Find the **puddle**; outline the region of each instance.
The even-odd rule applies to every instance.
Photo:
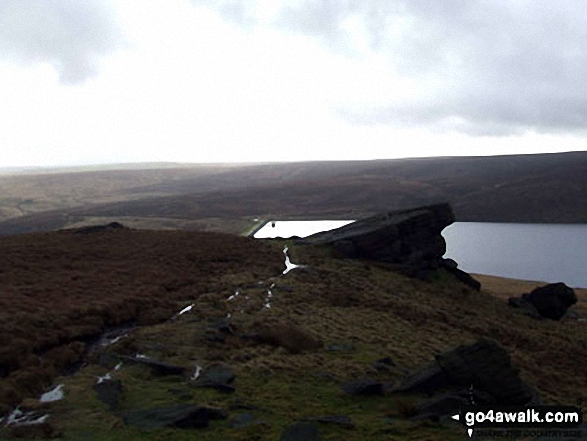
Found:
[[[259,281],[254,285],[244,287],[255,289],[261,288],[266,291],[262,301],[261,310],[267,309],[271,309],[271,303],[274,297],[273,289],[276,288],[276,283],[273,281],[297,268],[302,268],[306,267],[305,265],[295,264],[291,262],[288,253],[289,249],[286,245],[283,249],[285,268],[281,275],[269,278],[264,281]],[[239,312],[243,314],[247,308],[243,308],[242,305],[247,306],[250,296],[241,290],[241,288],[237,288],[234,294],[227,297],[226,302],[237,303],[234,307],[236,309],[226,314],[226,319],[230,319],[235,312]],[[239,303],[235,302],[240,299]]]
[[[100,384],[104,382],[104,381],[111,380],[112,378],[110,374],[110,373],[105,374],[107,375],[97,377],[97,381],[96,384]]]
[[[227,300],[230,301],[235,299],[240,295],[240,291],[241,290],[237,289],[234,295],[229,296]]]
[[[111,372],[114,372],[119,371],[123,364],[122,362],[119,362],[112,370],[103,376],[99,376],[98,375],[96,384],[100,384],[105,381],[113,379],[112,378]]]
[[[192,310],[192,309],[195,305],[196,304],[192,304],[182,309],[178,314],[178,316],[179,316]]]
[[[193,381],[197,380],[198,376],[199,377],[202,370],[202,368],[198,365],[197,367],[196,365],[196,370],[193,375],[189,378]]]
[[[63,399],[64,395],[63,389],[64,385],[60,384],[50,391],[43,394],[41,396],[39,399],[40,403],[45,403],[57,401]]]
[[[49,417],[48,413],[44,415],[40,415],[35,411],[22,412],[18,407],[12,413],[7,416],[5,426],[14,425],[32,425],[44,423]],[[0,423],[4,422],[4,418],[0,419]]]
[[[288,247],[286,246],[283,250],[283,252],[285,256],[285,264],[286,268],[283,272],[282,274],[284,275],[288,273],[292,270],[296,268],[302,268],[305,266],[303,265],[299,265],[291,263],[290,259],[287,253],[288,251]]]
[[[355,221],[352,220],[325,220],[303,221],[287,221],[273,220],[267,222],[253,234],[253,238],[274,238],[278,237],[285,238],[289,238],[293,236],[306,237],[316,233],[339,228]]]
[[[269,288],[267,291],[267,298],[266,296],[264,307],[266,308],[270,308],[271,306],[270,304],[272,296],[273,296],[272,292]],[[274,285],[275,284],[271,285],[274,286]]]
[[[174,320],[178,318],[180,316],[191,311],[194,307],[195,305],[193,302],[192,304],[185,307],[177,313],[173,315],[170,319],[170,320]]]
[[[109,329],[100,335],[96,338],[92,340],[87,343],[86,356],[92,353],[98,348],[103,348],[111,345],[116,343],[127,336],[134,330],[138,327],[129,324],[125,324],[115,328]],[[73,373],[77,372],[76,369]]]

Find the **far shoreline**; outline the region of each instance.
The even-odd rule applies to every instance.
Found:
[[[508,298],[514,296],[520,296],[525,293],[528,293],[537,287],[547,285],[549,282],[516,279],[491,275],[472,273],[470,274],[481,283],[481,291],[486,292],[507,301]],[[587,317],[587,288],[573,288],[578,298],[578,302],[572,308],[582,315]]]

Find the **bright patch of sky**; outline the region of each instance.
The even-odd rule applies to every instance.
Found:
[[[395,158],[421,156],[480,155],[586,150],[587,104],[587,52],[584,48],[587,21],[582,2],[447,0],[442,2],[369,0],[282,1],[272,0],[116,0],[0,0],[0,166],[71,165],[129,162],[241,162]]]

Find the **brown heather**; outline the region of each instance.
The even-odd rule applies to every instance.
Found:
[[[151,324],[167,319],[176,312],[178,302],[192,300],[207,292],[228,292],[233,288],[229,278],[244,272],[257,274],[260,279],[281,272],[282,256],[279,250],[253,239],[223,234],[181,232],[177,231],[157,232],[123,229],[104,233],[76,234],[71,231],[0,237],[0,412],[17,404],[23,397],[38,393],[49,384],[51,378],[81,360],[86,343],[108,328],[126,323]]]

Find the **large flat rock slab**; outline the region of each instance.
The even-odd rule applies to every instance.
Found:
[[[315,234],[306,238],[297,240],[295,243],[309,245],[326,245],[332,247],[339,257],[381,261],[397,265],[416,275],[419,270],[427,270],[436,269],[443,266],[443,256],[446,251],[446,243],[441,233],[444,228],[454,222],[455,218],[451,206],[447,203],[385,213],[360,220],[336,229]]]

